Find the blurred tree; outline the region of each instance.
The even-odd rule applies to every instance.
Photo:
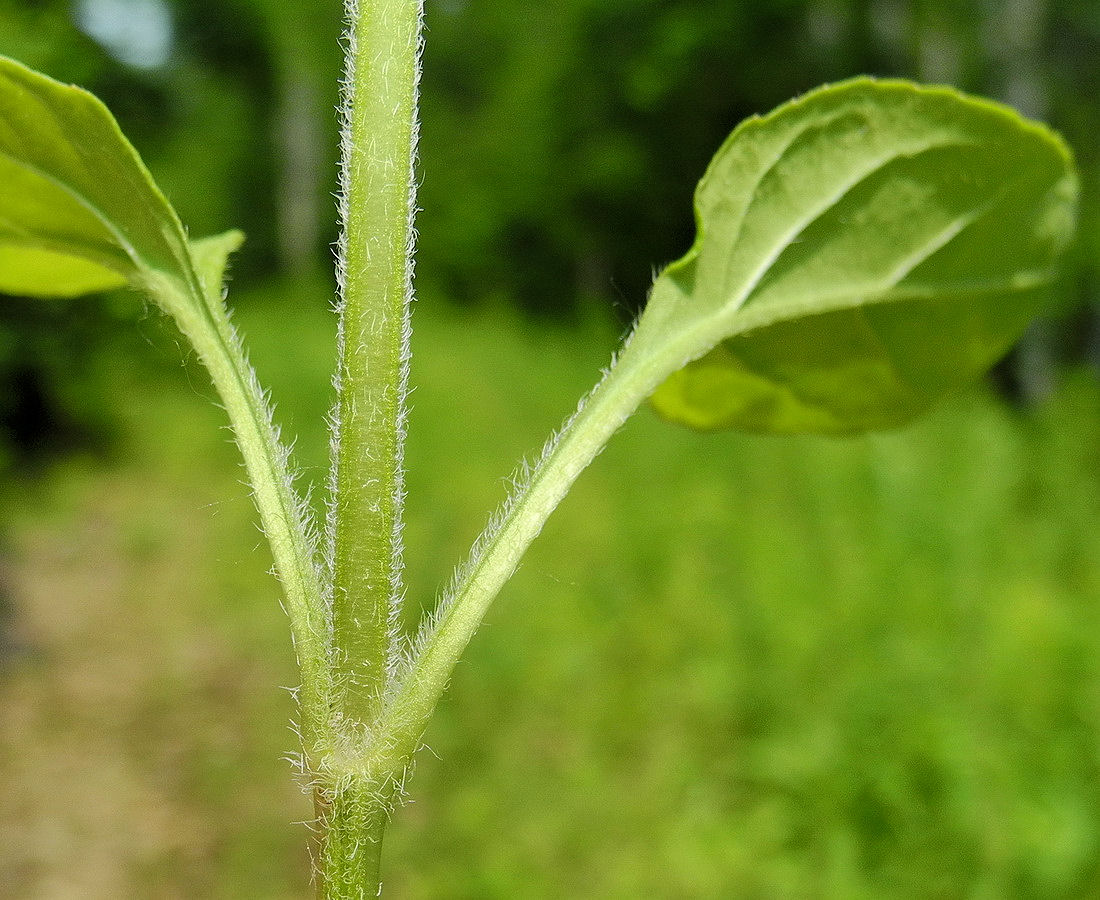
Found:
[[[299,5],[279,0],[243,0],[259,19],[264,42],[271,56],[276,94],[273,134],[279,165],[278,192],[280,257],[287,266],[298,270],[315,267],[319,248],[334,237],[332,192],[335,188],[337,148],[334,138],[338,95],[337,77],[342,63],[340,40],[342,24],[342,0],[313,0],[306,15]]]

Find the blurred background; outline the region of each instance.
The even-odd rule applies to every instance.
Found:
[[[1081,237],[1066,268],[1056,313],[1037,325],[985,385],[905,431],[844,441],[685,434],[639,413],[560,508],[473,643],[429,732],[406,805],[387,834],[385,883],[395,897],[1095,897],[1100,889],[1100,75],[1100,4],[1090,0],[737,0],[427,0],[408,540],[410,622],[423,611],[505,491],[507,473],[574,407],[643,303],[653,272],[691,244],[691,192],[712,153],[735,124],[822,82],[867,73],[949,83],[1003,100],[1061,130],[1077,151],[1084,185]],[[56,304],[3,297],[0,315],[0,897],[294,897],[308,894],[307,803],[291,780],[293,655],[263,539],[209,383],[167,323],[138,297],[123,293]],[[0,52],[94,91],[108,103],[194,235],[242,226],[249,241],[234,263],[231,303],[287,434],[296,437],[303,483],[324,485],[334,323],[330,314],[341,6],[332,0],[0,0]]]

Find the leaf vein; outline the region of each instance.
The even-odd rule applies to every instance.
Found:
[[[90,212],[100,221],[135,264],[139,267],[149,267],[143,257],[112,221],[110,217],[86,196],[83,192],[64,181],[43,170],[39,167],[15,156],[1,148],[0,155],[16,166],[25,170],[68,194]]]
[[[798,236],[865,181],[898,160],[915,158],[930,151],[955,146],[967,146],[969,142],[957,140],[929,142],[918,148],[906,152],[890,151],[872,158],[869,164],[858,168],[847,178],[842,180],[832,192],[811,207],[780,235],[777,241],[756,267],[746,284],[736,294],[727,306],[727,311],[739,309],[744,306],[779,256],[794,243]],[[746,213],[746,219],[751,213],[751,208]]]

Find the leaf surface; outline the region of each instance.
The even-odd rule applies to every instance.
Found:
[[[652,399],[659,414],[700,429],[732,427],[755,431],[845,433],[901,425],[978,376],[1004,353],[1047,303],[1060,256],[1073,233],[1078,185],[1070,153],[1058,135],[1002,106],[944,88],[862,78],[816,91],[738,127],[719,151],[696,191],[697,240],[687,255],[660,275],[639,328],[638,340],[655,345],[660,331],[680,355]]]
[[[68,296],[130,282],[143,287],[166,275],[194,293],[194,269],[187,241],[178,218],[105,106],[89,92],[58,82],[0,56],[0,220],[0,290],[40,296]],[[152,292],[165,304],[164,291]],[[175,296],[168,301],[169,306],[183,298]],[[183,310],[168,308],[175,315]]]
[[[198,277],[203,289],[213,302],[219,300],[230,256],[239,249],[245,240],[243,232],[235,229],[191,242],[190,251]]]
[[[8,243],[0,243],[0,293],[32,297],[52,297],[67,298],[122,287],[128,280],[119,273],[82,258],[39,248]]]

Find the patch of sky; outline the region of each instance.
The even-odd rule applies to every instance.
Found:
[[[164,65],[170,57],[173,39],[173,22],[169,5],[163,0],[77,0],[74,6],[74,18],[78,27],[107,50],[114,57],[125,64],[142,69],[153,69]]]

